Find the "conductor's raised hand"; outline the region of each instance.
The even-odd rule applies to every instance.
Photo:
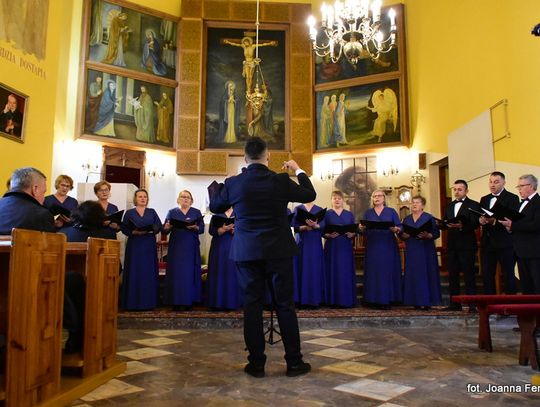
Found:
[[[288,161],[284,161],[282,167],[282,169],[288,170],[292,170],[294,172],[300,168],[298,164],[294,160],[290,160]]]

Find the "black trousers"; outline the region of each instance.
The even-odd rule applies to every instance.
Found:
[[[518,258],[518,262],[519,272],[521,282],[522,294],[540,294],[540,258]]]
[[[72,272],[65,273],[64,300],[63,327],[69,331],[69,339],[73,346],[74,346],[79,350],[82,345],[84,333],[85,292],[85,282],[84,278],[80,273]]]
[[[456,295],[460,295],[460,272],[463,272],[465,283],[465,290],[467,295],[476,295],[475,272],[475,262],[476,250],[448,250],[448,261],[449,283],[450,296]]]
[[[270,279],[273,290],[273,299],[285,352],[285,359],[288,365],[297,365],[302,359],[298,323],[293,298],[293,267],[292,258],[272,259],[236,262],[239,273],[239,283],[244,295],[244,340],[249,353],[248,360],[256,366],[264,366],[266,360],[263,318],[263,305],[265,301],[265,282]]]
[[[514,269],[515,261],[513,247],[508,248],[492,249],[482,249],[482,270],[484,289],[484,294],[496,294],[496,290],[495,279],[497,262],[500,262],[504,285],[504,292],[507,294],[516,294],[517,290],[516,283],[516,279],[514,273]]]

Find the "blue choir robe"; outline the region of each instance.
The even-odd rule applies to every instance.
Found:
[[[365,252],[365,261],[363,287],[364,298],[365,302],[382,305],[388,305],[392,302],[399,302],[402,300],[401,285],[401,262],[398,245],[394,233],[388,229],[384,230],[368,229],[364,232],[366,237]],[[393,222],[396,226],[401,227],[401,223],[397,213],[393,208],[385,207],[379,216],[372,207],[364,213],[364,220]]]
[[[204,233],[204,223],[201,212],[197,208],[190,207],[185,215],[178,207],[169,210],[165,221],[172,219],[184,221],[193,221],[199,218],[197,225],[200,229],[197,231],[173,228],[169,231],[170,235],[167,256],[167,265],[165,283],[165,299],[168,304],[176,306],[191,306],[193,303],[201,301],[201,263],[199,235]]]
[[[117,212],[119,210],[117,206],[109,202],[105,211],[107,215],[110,215]],[[112,228],[108,227],[106,228],[107,232],[106,233],[107,239],[116,239],[117,237],[117,232]]]
[[[403,287],[403,301],[405,305],[424,306],[431,306],[441,304],[441,297],[440,278],[436,250],[434,241],[441,235],[432,216],[424,211],[415,223],[411,214],[405,218],[402,223],[413,227],[418,228],[428,222],[432,223],[429,232],[434,237],[431,239],[420,239],[412,237],[405,240],[405,269]]]
[[[344,235],[337,236],[339,237],[326,239],[324,250],[325,254],[326,294],[326,302],[330,305],[345,307],[353,307],[356,303],[356,277],[353,246],[353,239],[349,239]],[[326,213],[324,221],[326,225],[344,225],[356,223],[353,215],[350,211],[343,209],[339,216],[333,209],[329,209]]]
[[[60,202],[56,197],[55,195],[49,195],[45,197],[43,205],[49,209],[55,205],[59,206],[66,209],[70,211],[74,210],[78,205],[78,201],[74,198],[69,196],[68,195],[64,201],[65,202]]]
[[[133,207],[125,212],[121,227],[122,232],[128,237],[125,251],[124,270],[122,282],[122,307],[127,310],[146,310],[156,308],[158,301],[158,292],[159,288],[157,247],[155,235],[161,231],[161,221],[155,210],[147,207],[141,217]],[[153,225],[153,231],[142,235],[132,235],[133,226],[140,228]]]
[[[295,291],[295,297],[298,297],[298,303],[302,305],[317,306],[325,302],[325,276],[324,272],[325,260],[322,242],[322,233],[324,229],[325,223],[324,219],[319,222],[320,229],[305,231],[299,231],[300,225],[294,217],[294,226],[296,234],[296,241],[300,251],[299,255],[295,256],[295,269],[297,276]],[[315,214],[322,210],[320,206],[314,205],[309,212]],[[299,208],[307,211],[306,205],[300,205],[295,208],[295,214]]]
[[[210,224],[209,232],[212,237],[209,253],[208,270],[208,304],[210,307],[234,310],[240,308],[242,303],[238,281],[236,263],[229,258],[231,244],[234,234],[228,231],[219,236],[218,229],[214,226]],[[214,216],[226,217],[225,213]],[[234,217],[234,213],[230,217]]]

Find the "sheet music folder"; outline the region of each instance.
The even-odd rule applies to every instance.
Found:
[[[178,229],[185,229],[189,226],[196,225],[202,218],[203,217],[199,217],[197,218],[192,220],[186,221],[172,218],[168,220],[172,227]]]
[[[432,227],[432,223],[430,219],[418,227],[414,227],[407,224],[403,224],[403,232],[407,234],[412,237],[417,237],[420,233],[425,232],[431,232]]]
[[[314,213],[309,212],[301,208],[297,208],[296,214],[296,218],[297,222],[301,225],[305,224],[308,219],[318,223],[322,220],[324,219],[327,210],[326,208]]]
[[[235,218],[233,217],[229,218],[215,215],[213,215],[211,219],[210,224],[212,227],[218,228],[235,223]]]
[[[395,226],[394,222],[390,221],[377,221],[361,220],[360,223],[368,229],[375,230],[386,230],[390,228],[391,227]]]
[[[71,216],[71,211],[57,204],[53,204],[49,209],[49,211],[54,215],[52,216],[62,215],[68,218],[72,217]]]
[[[354,233],[358,232],[358,226],[357,222],[352,224],[340,225],[328,224],[325,226],[324,231],[325,234],[330,234],[336,232],[339,234],[344,234],[348,232]]]
[[[123,210],[119,210],[121,211],[118,211],[108,215],[106,219],[110,221],[112,223],[120,224],[125,211]]]

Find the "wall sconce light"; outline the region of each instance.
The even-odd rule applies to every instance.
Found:
[[[426,183],[426,177],[417,170],[416,172],[411,175],[411,177],[410,182],[412,186],[417,188],[419,194],[421,190],[421,186]]]
[[[334,175],[331,169],[326,171],[321,171],[320,176],[321,181],[325,182],[326,181],[328,180],[331,181],[334,179]]]
[[[391,175],[396,175],[399,173],[399,169],[397,167],[395,168],[391,165],[388,167],[383,169],[382,171],[382,175],[386,177],[390,176]]]
[[[86,162],[88,163],[83,163],[81,166],[84,171],[97,171],[99,167],[99,165],[97,164],[90,164],[90,162]]]
[[[159,179],[164,177],[165,175],[163,170],[159,171],[155,169],[152,170],[147,172],[148,177],[153,178],[157,178]]]

